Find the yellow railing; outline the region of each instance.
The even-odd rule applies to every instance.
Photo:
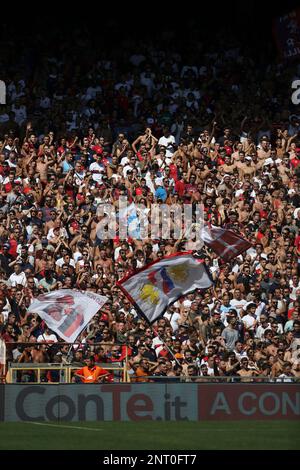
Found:
[[[85,365],[84,364],[77,366],[71,363],[28,363],[24,362],[18,363],[6,361],[2,375],[3,381],[7,383],[23,383],[21,384],[44,383],[54,384],[63,383],[71,383],[72,379],[72,372],[81,368]],[[128,349],[126,348],[125,356],[122,361],[114,363],[115,362],[104,363],[98,364],[103,368],[109,371],[120,371],[120,375],[116,378],[118,382],[129,382],[130,380],[128,372]],[[31,343],[9,343],[10,349],[14,346],[26,348],[41,347],[45,347],[50,350],[53,347],[68,346],[72,349],[73,346],[75,350],[80,346],[76,343],[67,343],[63,342],[53,343]],[[45,376],[48,371],[59,371],[59,376],[61,380],[58,382],[45,382]],[[17,372],[24,372],[25,371],[33,371],[35,381],[20,381]],[[110,342],[108,343],[95,343],[91,345],[85,345],[86,349],[91,348],[91,350],[98,346],[108,346],[112,347],[114,343]]]
[[[72,379],[73,371],[80,369],[82,367],[69,364],[35,364],[30,363],[26,364],[19,364],[11,363],[8,367],[8,371],[6,375],[6,383],[38,384],[43,383],[53,384],[66,383],[72,383]],[[119,382],[128,382],[129,380],[126,364],[123,366],[115,366],[104,364],[98,364],[102,367],[109,371],[114,372],[120,371],[120,375],[116,381]],[[18,378],[18,372],[24,373],[24,371],[33,372],[35,380],[29,381],[24,381]],[[55,381],[48,381],[44,379],[48,371],[59,371],[59,378],[63,380]]]

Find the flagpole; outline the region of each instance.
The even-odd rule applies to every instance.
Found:
[[[71,351],[79,336],[86,330],[87,330],[87,329],[89,325],[89,321],[88,323],[82,331],[78,334],[73,343],[71,343],[71,345],[68,351],[66,359],[68,363],[69,356]]]
[[[154,331],[151,324],[150,327],[155,336],[159,338],[159,339],[166,348],[168,351],[172,356],[177,364],[177,365],[181,367],[181,365],[177,359],[172,351],[162,339],[156,331],[155,333],[155,329]]]
[[[78,334],[74,341],[71,345],[69,349],[67,354],[67,358],[66,358],[68,362],[68,360],[69,356],[72,349],[72,348],[76,342],[76,341],[81,334],[88,328],[90,321],[86,324],[86,325],[84,329]],[[82,294],[85,294],[85,290],[84,292],[82,289],[78,289],[76,290]],[[98,311],[96,313],[102,308],[101,306]]]
[[[69,360],[70,353],[72,349],[74,343],[72,343],[69,349],[67,354],[66,361],[68,363],[70,363]]]

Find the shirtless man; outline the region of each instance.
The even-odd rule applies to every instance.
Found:
[[[112,273],[113,271],[113,266],[112,259],[108,258],[107,255],[106,251],[103,249],[100,250],[100,255],[99,259],[96,259],[95,262],[96,268],[99,264],[102,268],[104,273]]]
[[[252,381],[251,377],[259,375],[259,370],[255,368],[251,369],[249,367],[249,362],[248,358],[244,357],[241,360],[240,364],[241,368],[237,373],[241,378],[241,382],[250,382]]]
[[[270,157],[271,153],[270,144],[267,140],[262,140],[261,143],[261,148],[257,151],[258,157],[260,160],[264,160]]]
[[[255,175],[256,171],[255,167],[256,166],[252,165],[252,161],[251,157],[247,157],[249,156],[245,157],[245,163],[240,164],[238,168],[239,176],[242,180],[244,180],[246,175],[250,176],[251,178]]]
[[[47,345],[45,344],[35,345],[31,352],[32,362],[37,363],[46,363],[50,361],[49,356],[47,352]]]
[[[150,144],[150,146],[151,148],[155,146],[158,140],[152,133],[152,132],[151,128],[146,128],[145,132],[144,134],[139,136],[132,144],[132,148],[135,153],[137,153],[141,146],[141,145]],[[137,145],[139,145],[139,149],[137,149]]]
[[[224,165],[220,166],[219,174],[220,173],[222,177],[224,174],[228,174],[232,175],[236,170],[236,164],[232,162],[232,160],[230,156],[226,155],[225,157],[225,161]]]
[[[37,164],[36,166],[38,174],[39,172],[41,182],[43,183],[47,183],[47,174],[48,170],[49,162],[48,163],[44,154],[41,155],[37,157]]]

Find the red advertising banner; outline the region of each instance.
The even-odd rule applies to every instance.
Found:
[[[273,386],[264,384],[202,384],[198,386],[198,420],[242,420],[247,419],[260,420],[272,420],[276,419],[299,420],[300,410],[300,395],[299,384],[291,385],[277,384]]]

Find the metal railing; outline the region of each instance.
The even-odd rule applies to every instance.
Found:
[[[78,361],[70,361],[71,352],[75,353],[78,350],[82,350],[86,355],[97,351],[98,347],[108,348],[114,346],[114,342],[87,344],[89,343],[70,343],[62,342],[50,343],[46,342],[22,343],[18,342],[6,344],[6,361],[2,378],[2,383],[20,383],[24,384],[41,383],[50,383],[54,384],[63,383],[73,383],[72,380],[74,371],[84,367],[84,359],[82,359],[82,365],[78,364]],[[32,362],[16,362],[8,359],[13,357],[13,353],[17,348],[20,353],[19,358],[26,348],[40,350],[45,352],[54,357],[58,353],[60,353],[61,348],[68,346],[68,353],[65,352],[64,362],[58,363],[53,361],[48,363]],[[106,370],[111,371],[115,382],[128,382],[128,351],[126,346],[124,356],[119,362],[114,358],[114,362],[102,363],[96,363]]]
[[[170,383],[174,382],[179,383],[232,383],[245,383],[249,384],[254,383],[256,384],[261,383],[300,383],[300,377],[282,377],[260,376],[215,376],[188,376],[184,375],[174,376],[137,376],[129,374],[130,382],[135,383],[147,383],[151,382],[164,383]]]
[[[74,371],[78,370],[82,367],[71,364],[54,364],[48,363],[40,364],[26,363],[28,364],[9,363],[6,378],[6,383],[15,383],[30,384],[34,383],[38,384],[45,383],[53,384],[68,383],[73,383],[73,375]],[[97,363],[97,365],[110,372],[113,376],[114,382],[127,382],[128,380],[126,366],[119,366],[108,364]],[[57,371],[57,376],[51,375]],[[60,380],[55,380],[56,377]]]

